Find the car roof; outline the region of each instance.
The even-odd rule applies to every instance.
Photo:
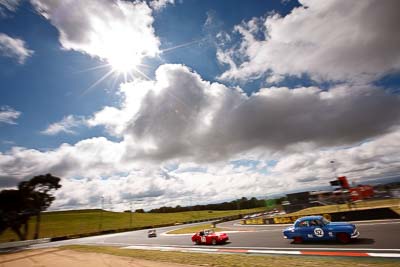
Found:
[[[319,215],[317,216],[308,216],[302,217],[296,220],[296,222],[299,222],[307,220],[320,220],[324,217],[323,216],[319,216]]]

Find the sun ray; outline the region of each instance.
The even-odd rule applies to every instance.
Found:
[[[151,68],[151,66],[146,64],[141,63],[136,65],[138,66],[137,67]]]
[[[161,50],[162,54],[163,53],[175,50],[179,48],[181,48],[195,44],[203,42],[209,39],[210,38],[206,37],[198,40],[196,40],[182,44],[176,46]]]
[[[91,71],[95,70],[102,69],[110,67],[110,64],[106,63],[107,64],[103,64],[99,65],[89,68],[81,70],[76,71],[75,73],[82,73]]]
[[[135,68],[135,71],[144,77],[148,80],[151,80],[146,74],[139,69],[137,68]]]
[[[113,82],[112,83],[112,87],[110,88],[116,88],[117,81],[119,80],[119,75],[114,75]]]
[[[82,95],[86,94],[87,93],[93,88],[104,80],[112,74],[114,73],[114,70],[110,69],[112,70],[109,71],[94,83],[83,92]]]
[[[135,74],[134,76],[133,72],[129,72],[128,75],[131,80],[134,80],[135,78]]]

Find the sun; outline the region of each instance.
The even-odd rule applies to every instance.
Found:
[[[141,57],[133,53],[130,53],[125,50],[116,48],[112,52],[108,58],[108,62],[111,68],[115,73],[120,74],[128,74],[134,72],[140,64],[141,62]]]
[[[146,48],[146,44],[145,40],[140,40],[139,36],[131,31],[126,25],[116,24],[111,27],[105,27],[102,34],[103,38],[99,40],[97,49],[102,56],[101,57],[107,62],[111,69],[116,74],[123,74],[125,75],[136,71],[141,63],[143,58],[147,55]]]
[[[97,25],[101,34],[96,34],[91,37],[91,45],[88,49],[91,55],[96,55],[102,64],[87,70],[91,70],[108,69],[105,73],[84,92],[87,92],[106,79],[114,79],[113,83],[117,83],[122,76],[124,83],[139,79],[150,80],[144,69],[150,67],[143,63],[144,59],[150,57],[154,57],[159,54],[158,43],[158,39],[156,43],[151,35],[143,35],[142,31],[138,31],[130,24],[125,22],[121,23],[119,21],[105,24],[100,23]]]
[[[108,70],[105,74],[96,81],[88,88],[84,91],[87,92],[105,80],[114,77],[114,83],[122,77],[125,83],[135,79],[140,79],[151,80],[141,69],[143,67],[148,67],[147,65],[142,63],[144,56],[137,52],[137,49],[128,44],[122,42],[109,42],[109,45],[102,48],[106,51],[103,61],[106,64],[101,64],[93,68],[87,69],[88,71],[102,69],[107,68]]]
[[[108,42],[106,55],[107,53],[106,59],[112,70],[114,72],[118,74],[126,74],[131,73],[137,69],[138,65],[140,65],[142,57],[138,52],[137,48],[133,47],[132,42],[123,42],[125,41],[122,37],[117,39],[115,35],[114,37],[112,42]]]

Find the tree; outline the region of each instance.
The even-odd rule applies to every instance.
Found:
[[[28,221],[31,216],[36,216],[36,224],[34,238],[37,239],[39,235],[41,216],[41,212],[47,209],[56,198],[52,195],[53,192],[61,187],[60,182],[61,179],[50,174],[34,176],[32,179],[19,183],[18,190],[13,189],[11,190],[4,190],[0,192],[0,213],[2,219],[0,221],[0,233],[6,230],[4,229],[10,228],[17,234],[21,241],[27,239],[28,229]],[[23,227],[21,232],[22,225]]]
[[[14,231],[20,240],[25,240],[28,232],[28,220],[31,215],[25,204],[25,201],[21,194],[19,190],[12,189],[10,190],[4,190],[0,192],[0,234],[4,232],[7,228],[11,228],[12,231]],[[24,227],[21,229],[22,225]]]
[[[137,209],[136,208],[135,213],[145,213],[144,209]]]

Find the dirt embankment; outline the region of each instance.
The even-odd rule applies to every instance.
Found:
[[[128,257],[115,256],[106,254],[81,252],[77,251],[61,249],[44,249],[40,250],[31,250],[15,253],[0,255],[0,267],[34,267],[32,266],[50,267],[84,266],[91,267],[107,267],[111,266],[116,267],[122,266],[145,267],[190,267],[193,265],[186,265],[170,263],[150,261]]]

